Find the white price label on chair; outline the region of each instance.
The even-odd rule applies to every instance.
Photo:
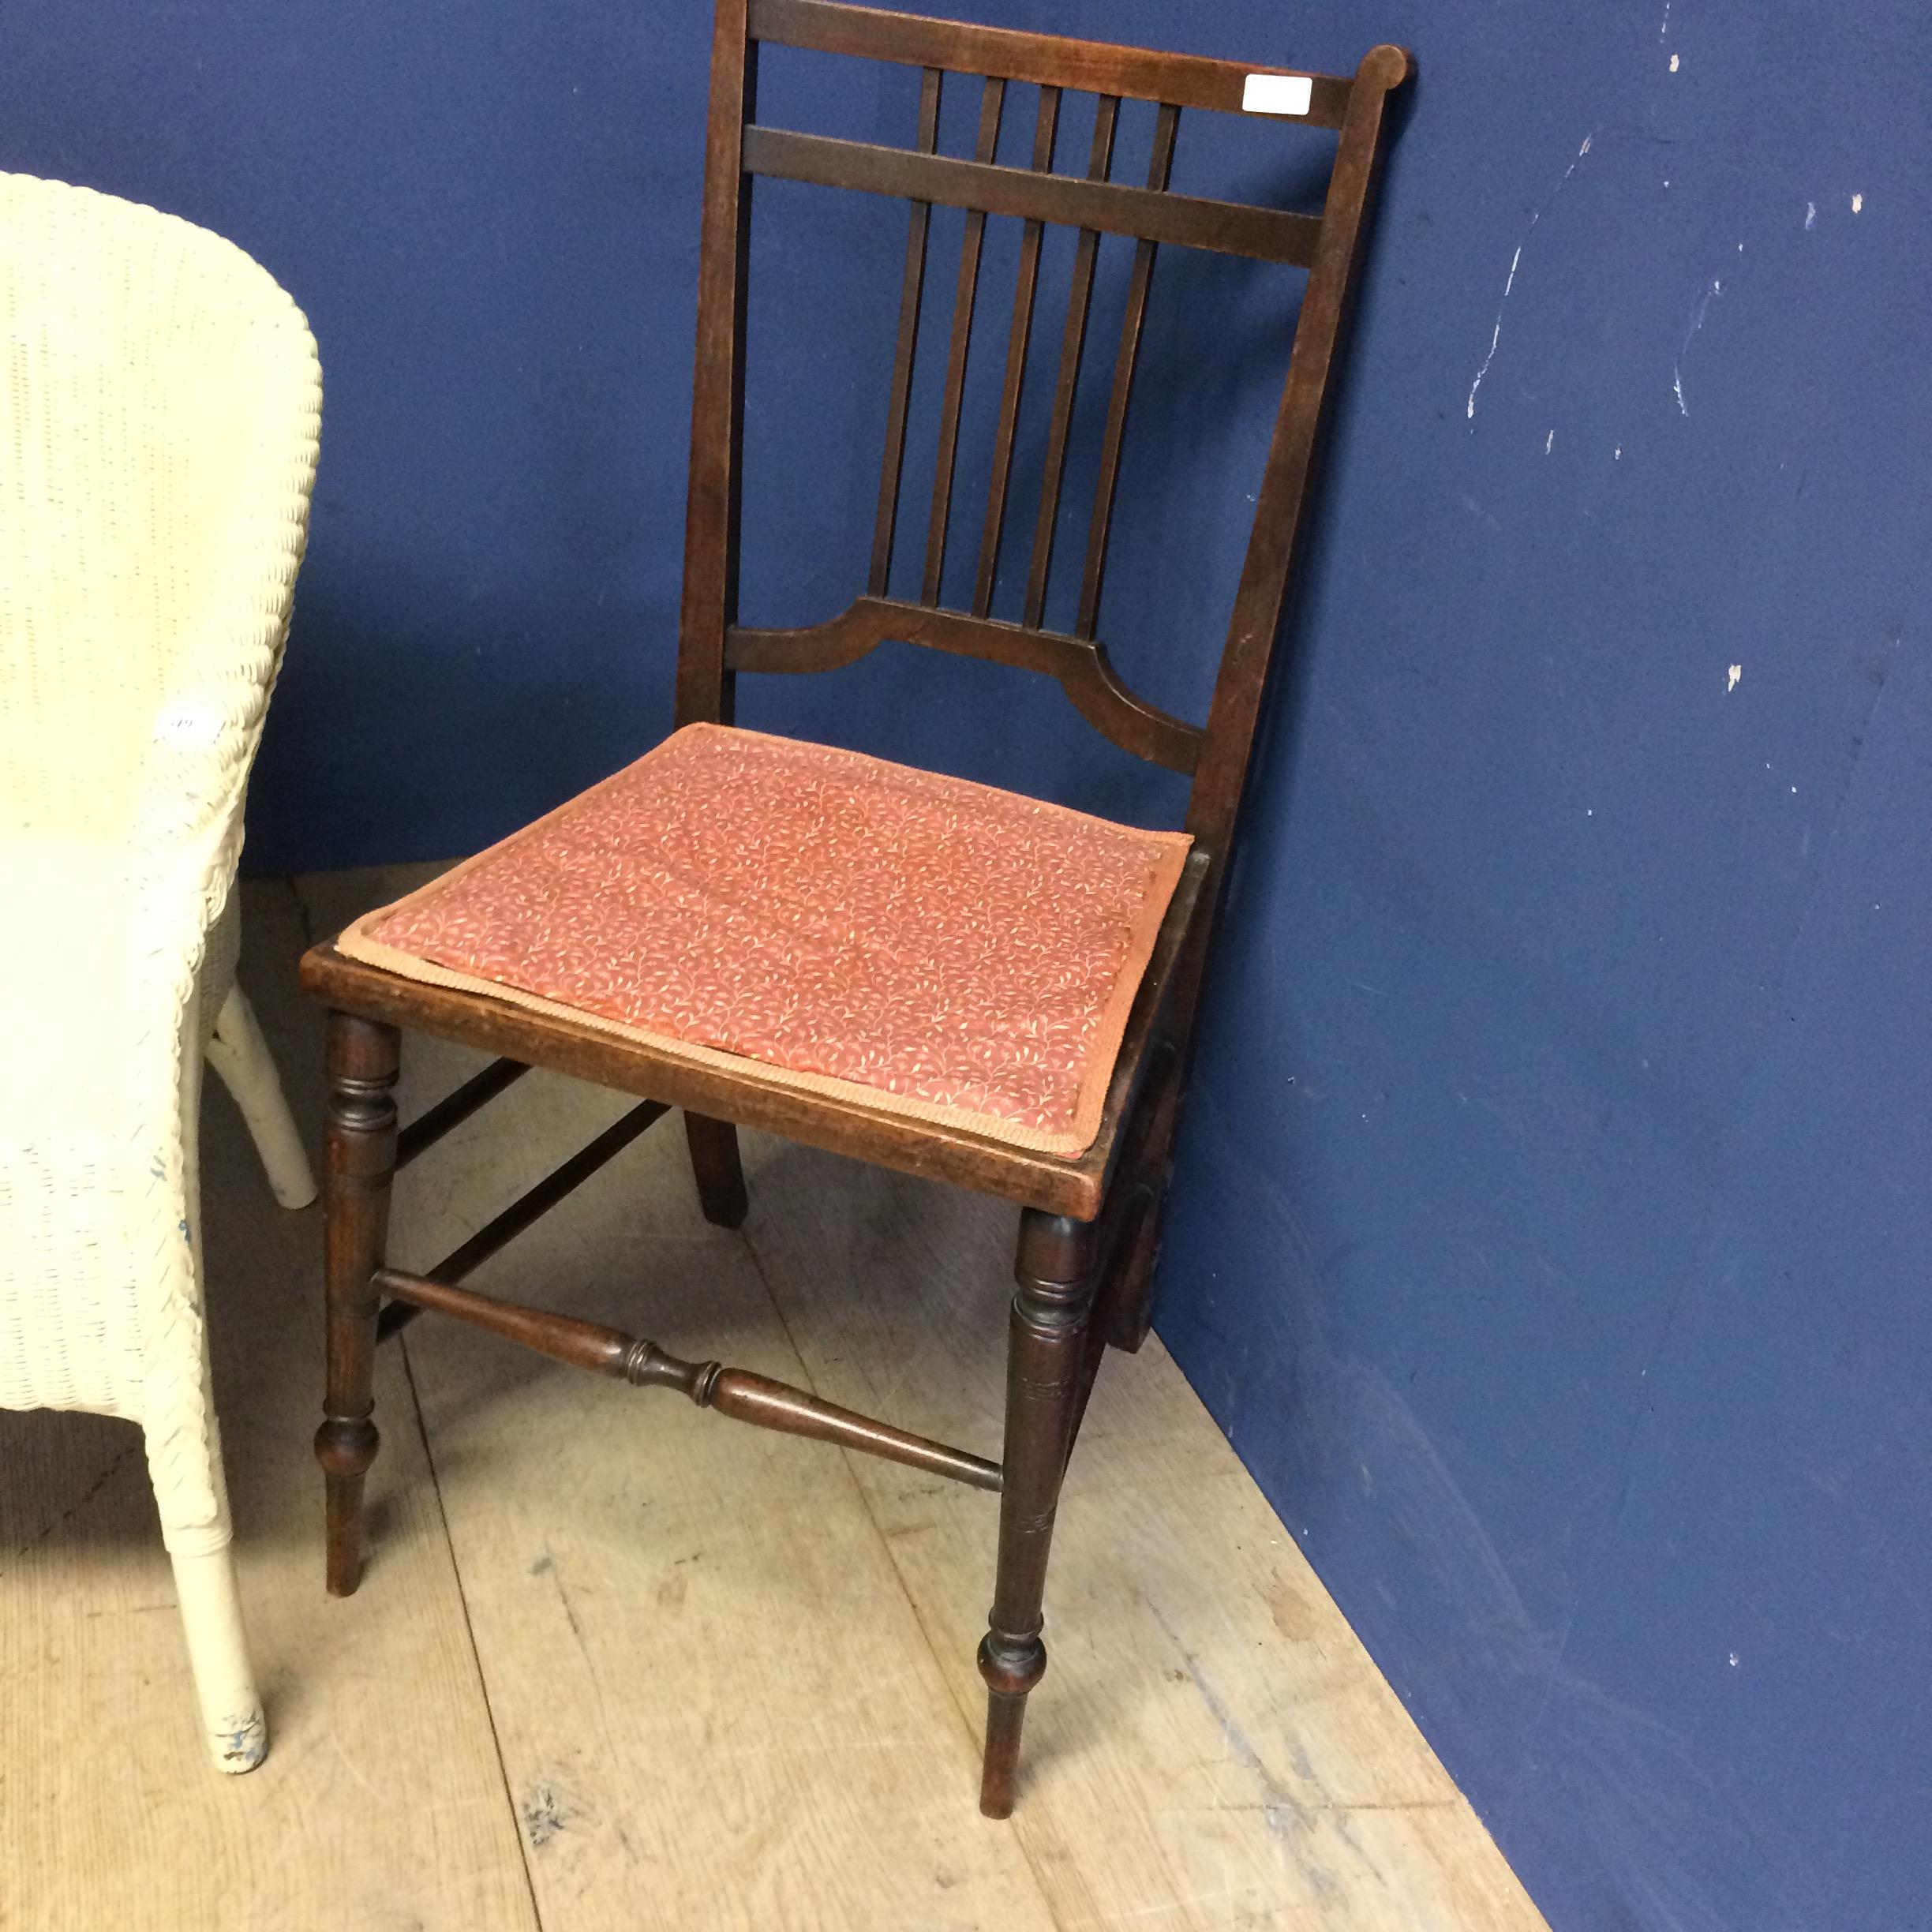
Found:
[[[1312,99],[1312,77],[1303,75],[1250,73],[1245,76],[1241,106],[1244,112],[1288,116],[1305,116],[1309,112]]]

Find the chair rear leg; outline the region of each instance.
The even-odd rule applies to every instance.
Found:
[[[316,1200],[317,1190],[307,1153],[286,1101],[277,1070],[250,1003],[238,984],[230,989],[206,1047],[206,1058],[234,1097],[248,1127],[277,1200],[286,1208],[302,1209]]]
[[[733,1230],[742,1225],[748,1209],[748,1197],[743,1175],[736,1127],[732,1124],[687,1112],[684,1117],[687,1142],[704,1218],[714,1225]]]
[[[360,1580],[363,1502],[366,1475],[380,1444],[373,1417],[372,1380],[380,1298],[372,1279],[384,1257],[398,1131],[394,1090],[399,1065],[399,1039],[395,1028],[336,1012],[330,1017],[328,1047],[329,1100],[324,1159],[324,1230],[327,1371],[324,1417],[315,1439],[315,1453],[326,1477],[327,1587],[332,1595],[352,1594]]]
[[[1159,1170],[1147,1181],[1150,1204],[1130,1237],[1130,1245],[1121,1264],[1121,1279],[1106,1323],[1108,1343],[1128,1353],[1137,1353],[1151,1330],[1154,1301],[1154,1277],[1160,1250],[1167,1191],[1167,1173]]]
[[[1129,1353],[1138,1352],[1151,1328],[1154,1301],[1154,1275],[1160,1249],[1175,1138],[1183,1096],[1177,1083],[1170,1083],[1147,1136],[1129,1166],[1114,1182],[1115,1188],[1130,1185],[1145,1196],[1145,1206],[1139,1210],[1116,1266],[1118,1272],[1104,1319],[1108,1344]]]
[[[988,1688],[988,1714],[980,1806],[984,1815],[1001,1819],[1012,1814],[1025,1699],[1046,1671],[1042,1601],[1054,1516],[1081,1391],[1086,1337],[1094,1295],[1095,1226],[1028,1209],[1023,1215],[1016,1271],[1018,1289],[1012,1306],[998,1574],[988,1631],[979,1650],[979,1666]]]

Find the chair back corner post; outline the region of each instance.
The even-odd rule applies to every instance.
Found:
[[[1205,897],[1210,917],[1234,841],[1261,709],[1273,664],[1339,346],[1343,341],[1379,160],[1387,96],[1413,69],[1404,51],[1383,45],[1365,55],[1349,93],[1314,255],[1297,324],[1284,387],[1189,796],[1186,828],[1213,856]]]
[[[744,167],[744,131],[755,118],[758,43],[751,37],[747,0],[717,0],[706,134],[687,513],[676,691],[675,724],[732,721],[735,680],[726,661],[726,633],[736,620],[739,581],[747,290],[752,177]]]
[[[1405,51],[1383,46],[1365,56],[1349,95],[1334,167],[1236,599],[1190,790],[1186,826],[1206,863],[1203,886],[1182,953],[1175,964],[1163,1035],[1174,1054],[1163,1120],[1151,1138],[1159,1192],[1193,1073],[1195,1022],[1209,968],[1261,706],[1273,661],[1335,352],[1343,336],[1380,153],[1386,96],[1413,70]],[[1148,1216],[1150,1235],[1111,1316],[1110,1340],[1136,1349],[1151,1326],[1159,1213]]]

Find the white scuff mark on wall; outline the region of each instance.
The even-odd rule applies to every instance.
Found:
[[[1680,57],[1674,52],[1671,56],[1669,62],[1669,71],[1674,74],[1679,71]]]
[[[1814,202],[1807,201],[1803,225],[1805,230],[1809,232],[1814,227],[1817,216],[1817,208]]]
[[[1597,130],[1593,130],[1583,138],[1576,155],[1545,200],[1533,214],[1522,239],[1515,250],[1495,320],[1491,343],[1474,376],[1466,403],[1466,417],[1473,425],[1477,396],[1496,354],[1503,318],[1525,249],[1538,223],[1590,150]]]
[[[1740,664],[1732,664],[1728,666],[1727,679],[1727,692],[1734,691],[1741,680],[1742,674],[1742,667]]]
[[[1721,281],[1713,279],[1692,310],[1688,328],[1674,365],[1672,389],[1681,414],[1687,417],[1689,412],[1682,384],[1682,364],[1695,337],[1703,327],[1712,301],[1721,294]]]
[[[1851,197],[1850,205],[1852,211],[1855,215],[1862,212],[1863,203],[1863,197],[1862,193],[1854,193]]]
[[[1492,332],[1492,342],[1476,374],[1466,401],[1466,417],[1473,421],[1477,392],[1493,359],[1499,343],[1503,312],[1512,289],[1516,272],[1520,262],[1523,245],[1519,243],[1513,256]],[[1540,210],[1532,218],[1531,230],[1541,214]]]
[[[1553,428],[1549,431],[1546,439],[1545,451],[1546,456],[1553,451],[1555,432]]]

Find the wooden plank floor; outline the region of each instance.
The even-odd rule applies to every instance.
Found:
[[[1050,1674],[1032,1702],[1021,1806],[1007,1825],[975,1812],[982,1689],[972,1661],[990,1590],[995,1500],[891,1466],[743,1428],[663,1395],[598,1383],[431,1317],[379,1365],[382,1454],[371,1481],[373,1560],[357,1597],[333,1603],[320,1591],[318,1485],[309,1458],[319,1349],[316,1215],[275,1210],[226,1097],[208,1102],[204,1129],[211,1313],[248,1612],[272,1732],[268,1764],[239,1780],[204,1768],[170,1593],[134,1432],[88,1417],[0,1416],[0,1928],[761,1928],[845,1932],[1198,1932],[1230,1926],[1531,1932],[1543,1922],[1159,1344],[1107,1362],[1070,1476],[1048,1588]],[[781,1143],[747,1139],[753,1212],[739,1234],[701,1220],[676,1129],[653,1133],[485,1270],[478,1283],[650,1335],[676,1352],[761,1370],[983,1452],[997,1454],[1012,1211]],[[537,1074],[411,1170],[399,1185],[392,1253],[426,1264],[621,1110],[620,1100]],[[421,869],[250,885],[243,971],[304,1121],[320,1118],[319,1026],[291,985],[300,944],[425,875]],[[468,1057],[421,1042],[405,1054],[405,1115],[462,1077]]]

